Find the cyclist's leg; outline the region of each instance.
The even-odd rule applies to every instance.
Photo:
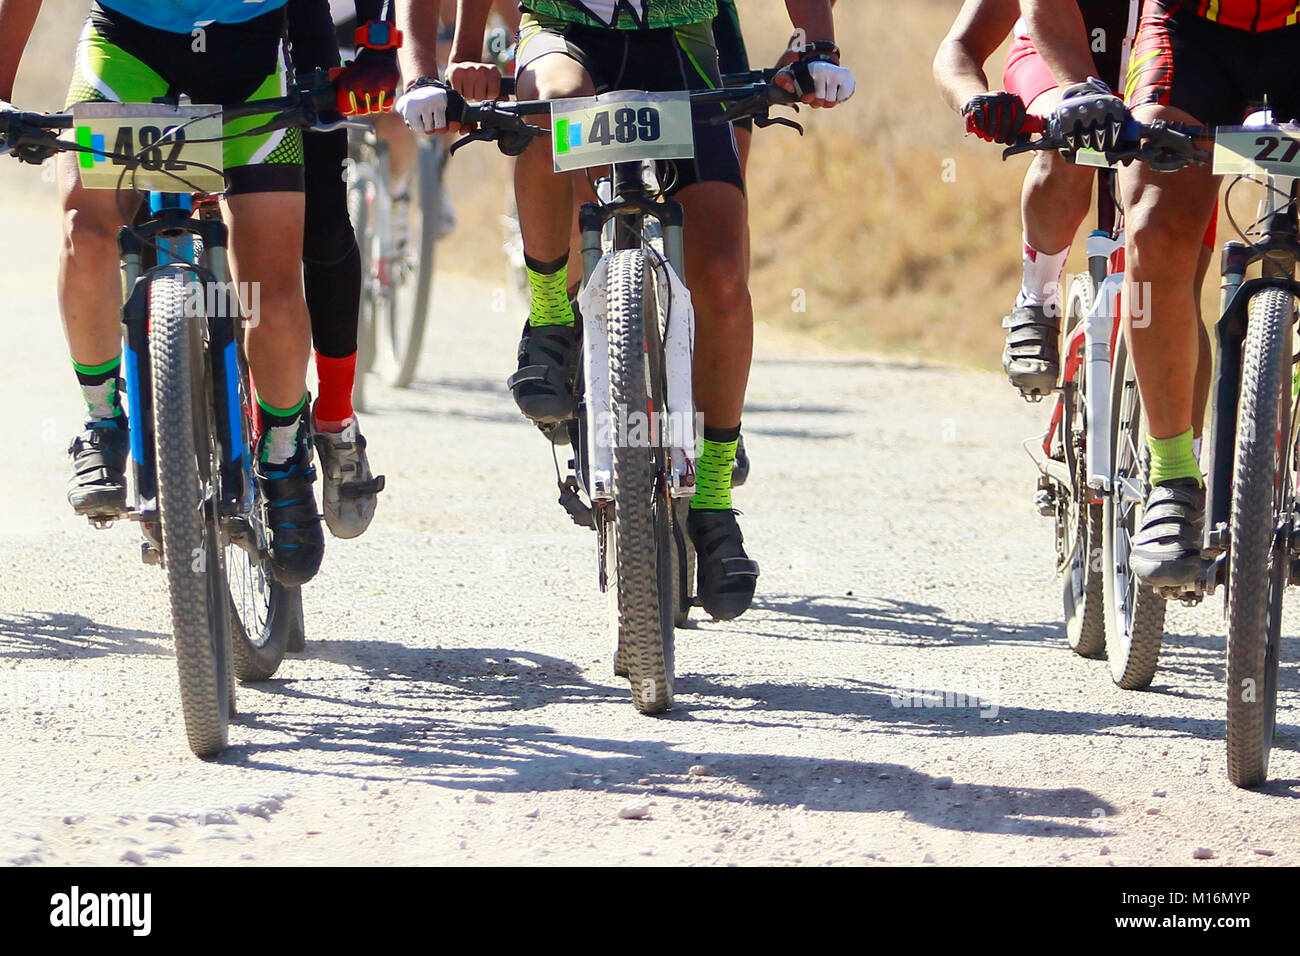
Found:
[[[1046,393],[1056,386],[1060,365],[1058,341],[1061,318],[1061,277],[1074,237],[1088,211],[1094,173],[1088,168],[1071,165],[1054,151],[1036,153],[1023,182],[1021,202],[1022,220],[1022,283],[1012,310],[1004,322],[1007,332],[1002,364],[1011,382],[1025,392]],[[1004,87],[1021,98],[1031,115],[1048,115],[1059,101],[1060,92],[1056,79],[1028,37],[1021,36],[1012,41],[1003,75]]]
[[[686,527],[699,556],[699,595],[705,610],[716,618],[731,619],[746,611],[752,600],[759,569],[743,548],[743,537],[731,505],[732,475],[738,448],[742,414],[752,352],[753,314],[748,288],[747,208],[736,141],[730,127],[696,124],[695,160],[678,163],[678,198],[684,210],[686,275],[697,317],[693,383],[696,406],[704,421],[696,467],[696,493],[692,499]],[[674,78],[663,86],[688,89],[717,86],[720,80],[709,24],[696,24],[673,31]],[[671,79],[662,66],[642,65],[644,79]]]
[[[529,315],[519,352],[519,369],[510,381],[517,403],[526,416],[542,425],[572,416],[575,404],[569,381],[577,355],[578,328],[569,296],[571,282],[568,274],[576,174],[554,174],[549,140],[537,137],[517,159],[514,167],[516,201],[531,294]],[[596,85],[578,49],[566,40],[563,27],[527,14],[521,27],[516,94],[521,99],[551,99],[595,95]],[[535,117],[539,125],[548,125],[549,117]]]
[[[230,138],[222,145],[229,187],[222,207],[228,221],[232,273],[241,290],[249,320],[245,341],[261,425],[254,470],[267,503],[272,569],[283,585],[298,585],[311,579],[319,568],[324,544],[312,486],[315,480],[306,375],[311,348],[311,321],[304,297],[302,259],[305,210],[302,134],[295,129]],[[176,82],[199,102],[237,103],[280,95],[286,83],[278,58],[283,12],[279,11],[237,24],[214,24],[207,28],[207,55],[189,57],[176,68],[184,73]],[[229,120],[224,125],[227,134],[248,132],[266,123],[266,114]],[[226,70],[214,70],[209,63],[227,64]]]
[[[119,258],[115,240],[124,214],[133,215],[137,204],[134,196],[121,197],[113,190],[87,190],[80,185],[76,154],[64,154],[57,159],[63,219],[58,286],[60,309],[73,367],[87,408],[85,427],[69,447],[74,469],[67,497],[77,513],[105,519],[120,515],[126,510],[127,423],[122,404]],[[107,38],[104,17],[92,15],[86,22],[76,48],[74,71],[66,100],[66,109],[79,102],[111,100],[147,101],[166,91],[167,83],[148,65]]]
[[[1119,182],[1126,213],[1126,270],[1124,296],[1126,333],[1138,380],[1149,434],[1151,491],[1140,527],[1136,530],[1130,564],[1138,578],[1153,586],[1179,586],[1194,580],[1199,563],[1199,540],[1204,514],[1203,480],[1193,447],[1193,420],[1197,398],[1197,374],[1202,348],[1197,293],[1193,280],[1203,255],[1203,238],[1216,205],[1219,181],[1206,166],[1191,167],[1176,173],[1158,173],[1136,162],[1120,170]],[[1159,119],[1192,125],[1219,124],[1241,116],[1246,105],[1220,64],[1224,35],[1206,21],[1167,10],[1161,0],[1150,0],[1135,44],[1127,94],[1135,118],[1144,123]]]

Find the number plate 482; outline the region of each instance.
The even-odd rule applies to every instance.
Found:
[[[1300,127],[1288,125],[1256,127],[1220,127],[1216,130],[1213,169],[1215,175],[1233,175],[1267,173],[1286,176],[1300,176]]]
[[[563,172],[628,161],[688,158],[694,157],[694,140],[690,101],[688,92],[654,93],[639,91],[618,91],[594,97],[557,100],[552,104],[553,154],[555,172]]]
[[[78,154],[81,183],[87,188],[115,188],[122,182],[125,186],[169,192],[218,191],[224,190],[221,107],[204,105],[127,104],[91,101],[73,106],[75,140],[83,150]]]

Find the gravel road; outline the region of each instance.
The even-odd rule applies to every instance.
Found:
[[[4,172],[2,335],[11,353],[0,381],[0,406],[8,410],[11,453],[0,459],[0,859],[14,863],[183,864],[593,863],[602,864],[1297,864],[1297,642],[1286,639],[1272,784],[1252,794],[1232,788],[1224,774],[1223,629],[1219,603],[1170,610],[1168,643],[1151,692],[1122,692],[1110,683],[1104,663],[1074,658],[1065,643],[1051,561],[1051,527],[1031,507],[1034,473],[1018,442],[1043,427],[1046,409],[1025,407],[996,375],[805,351],[772,336],[761,341],[744,425],[754,476],[737,495],[750,552],[763,566],[755,608],[735,623],[703,622],[678,634],[678,706],[663,720],[636,715],[625,683],[612,675],[605,600],[596,590],[593,536],[571,525],[558,506],[548,446],[516,413],[502,383],[512,364],[518,317],[491,309],[493,289],[469,278],[439,280],[437,316],[416,385],[406,392],[371,388],[373,411],[363,418],[374,464],[389,480],[373,528],[357,541],[328,541],[325,569],[305,593],[309,645],[265,685],[241,688],[228,754],[207,764],[188,754],[181,727],[162,573],[141,563],[134,528],[94,531],[65,505],[66,447],[79,409],[56,316],[52,271],[57,225],[47,186],[29,169]],[[947,690],[946,706],[917,706],[900,687]]]

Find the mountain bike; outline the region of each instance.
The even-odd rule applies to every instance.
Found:
[[[1163,637],[1166,600],[1152,589],[1139,584],[1128,568],[1129,542],[1137,526],[1145,496],[1146,464],[1141,452],[1146,446],[1139,394],[1121,328],[1121,296],[1124,280],[1124,241],[1122,220],[1114,194],[1113,163],[1137,160],[1168,169],[1195,157],[1194,141],[1185,133],[1162,124],[1132,125],[1125,146],[1104,156],[1086,148],[1069,153],[1075,163],[1098,168],[1097,226],[1087,239],[1088,271],[1072,278],[1066,296],[1062,379],[1047,431],[1023,443],[1041,473],[1034,501],[1040,513],[1055,519],[1057,568],[1060,573],[1068,643],[1082,657],[1107,658],[1113,682],[1125,689],[1145,689],[1153,678]],[[1003,156],[1039,149],[1070,150],[1053,125],[1033,116],[1027,130],[1044,136],[1009,147]]]
[[[148,194],[139,214],[118,235],[123,281],[123,360],[130,439],[132,501],[128,516],[142,529],[142,559],[166,569],[183,716],[190,749],[200,757],[214,756],[226,747],[228,722],[235,708],[234,681],[266,680],[276,671],[289,644],[302,641],[301,590],[280,585],[269,572],[266,509],[253,474],[251,386],[240,334],[244,319],[227,263],[227,229],[221,219],[216,197],[227,187],[222,167],[223,118],[276,114],[249,134],[293,126],[323,126],[319,112],[331,109],[333,90],[322,88],[225,108],[177,102],[145,104],[87,103],[61,115],[0,111],[0,151],[37,164],[58,151],[77,152],[83,186]],[[74,129],[75,140],[59,139],[59,131]]]
[[[723,107],[707,121],[721,124],[751,115],[759,126],[796,124],[769,116],[770,106],[796,103],[797,97],[772,84],[772,70],[755,83],[737,88],[671,93],[620,91],[589,98],[543,101],[469,103],[450,92],[448,119],[477,127],[452,147],[453,152],[474,141],[494,141],[506,155],[519,155],[533,137],[551,135],[549,130],[530,125],[525,117],[549,113],[554,131],[551,144],[557,172],[609,168],[594,185],[598,201],[583,204],[579,216],[584,277],[578,304],[582,325],[582,359],[576,377],[577,417],[562,423],[573,451],[567,478],[555,464],[561,504],[575,523],[596,531],[598,585],[610,598],[611,629],[616,636],[615,673],[628,678],[635,708],[645,714],[661,714],[673,705],[674,630],[690,614],[694,554],[683,524],[694,486],[696,426],[692,387],[694,315],[683,275],[683,211],[662,186],[673,173],[665,162],[694,156],[693,108]],[[525,368],[512,381],[540,372]]]

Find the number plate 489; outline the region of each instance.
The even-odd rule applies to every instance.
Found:
[[[563,172],[620,162],[681,158],[692,158],[695,152],[689,92],[655,93],[640,91],[618,91],[594,97],[557,100],[552,104],[553,154],[555,172]]]
[[[1213,170],[1216,175],[1233,175],[1267,173],[1286,176],[1300,176],[1300,127],[1288,125],[1256,127],[1220,127],[1216,129]]]

